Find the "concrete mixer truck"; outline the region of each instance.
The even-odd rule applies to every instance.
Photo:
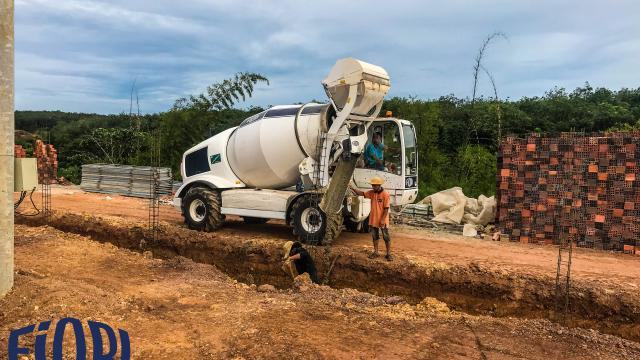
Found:
[[[213,231],[223,225],[226,215],[240,216],[248,223],[263,223],[271,219],[280,219],[290,226],[299,241],[311,244],[328,244],[339,235],[344,224],[350,231],[366,231],[370,204],[368,199],[347,193],[349,182],[353,181],[358,188],[369,188],[368,180],[374,176],[385,178],[385,188],[391,193],[392,205],[398,206],[413,202],[417,196],[418,179],[416,138],[413,125],[408,121],[391,117],[377,118],[390,85],[390,78],[384,68],[351,58],[338,60],[322,83],[330,102],[326,104],[315,103],[275,106],[244,120],[239,126],[228,129],[196,145],[184,153],[180,169],[184,183],[176,192],[173,203],[181,212],[189,228],[204,231]],[[381,135],[384,150],[383,163],[369,169],[362,158],[367,145],[374,133]]]

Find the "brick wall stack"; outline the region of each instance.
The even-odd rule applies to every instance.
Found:
[[[41,184],[50,183],[55,183],[57,178],[58,163],[57,156],[57,151],[52,144],[45,144],[40,140],[36,140],[34,152],[37,162],[39,182]]]
[[[502,232],[508,235],[510,240],[524,243],[559,244],[561,238],[573,240],[577,246],[607,250],[635,252],[640,253],[640,242],[635,241],[640,238],[640,133],[613,133],[599,134],[563,133],[556,137],[533,135],[523,138],[508,137],[502,142],[498,157],[497,192],[498,211],[496,219]]]
[[[15,158],[26,158],[26,150],[20,145],[14,145],[14,154]]]

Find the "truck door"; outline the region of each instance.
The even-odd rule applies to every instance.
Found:
[[[403,162],[404,190],[402,194],[402,198],[397,198],[398,203],[402,205],[413,203],[416,199],[418,194],[418,152],[416,135],[414,125],[407,121],[403,121],[400,125],[401,125],[403,140]]]

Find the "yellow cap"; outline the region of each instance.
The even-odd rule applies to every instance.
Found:
[[[377,176],[375,176],[369,180],[369,183],[372,185],[382,185],[384,182],[385,181],[381,178]]]
[[[392,111],[386,111],[386,117],[392,117],[393,115]]]

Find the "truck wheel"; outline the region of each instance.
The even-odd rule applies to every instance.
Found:
[[[360,233],[369,233],[369,218],[367,217],[362,221],[362,225],[359,230]]]
[[[300,242],[315,245],[320,244],[324,238],[327,223],[325,214],[320,209],[318,205],[313,203],[310,198],[306,196],[302,196],[296,200],[291,209],[291,215],[293,232]]]
[[[269,219],[265,218],[252,217],[244,216],[243,219],[245,223],[250,224],[263,224],[267,222],[268,222]]]
[[[344,224],[347,231],[355,233],[359,232],[359,223],[352,220],[350,216],[349,215],[345,215],[347,216],[344,216]]]
[[[368,233],[369,231],[369,224],[368,217],[359,222],[354,221],[347,213],[344,217],[344,224],[347,231],[355,233]]]
[[[187,225],[190,229],[202,231],[213,231],[221,227],[224,222],[224,216],[221,212],[221,197],[219,192],[211,189],[200,187],[194,187],[189,189],[182,202],[182,211]]]

